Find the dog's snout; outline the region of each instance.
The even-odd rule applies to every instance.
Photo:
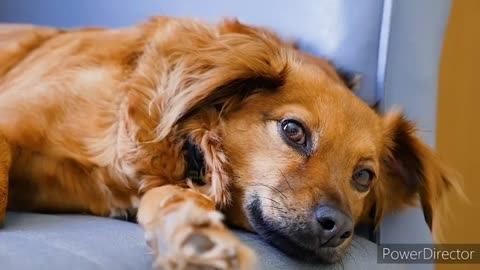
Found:
[[[321,205],[316,208],[315,213],[315,217],[319,224],[319,233],[320,241],[322,246],[335,247],[340,245],[353,234],[353,223],[351,217],[350,217],[342,211],[336,208],[331,206]]]

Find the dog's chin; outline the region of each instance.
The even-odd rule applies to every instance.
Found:
[[[350,241],[347,241],[340,246],[336,247],[324,247],[317,245],[315,241],[310,237],[291,234],[287,234],[275,228],[273,224],[268,223],[265,219],[262,212],[260,201],[259,199],[254,199],[247,207],[248,219],[254,230],[257,233],[268,242],[286,254],[300,260],[313,263],[324,263],[331,264],[340,261],[346,253]]]
[[[319,263],[332,264],[338,262],[343,258],[346,253],[346,248],[344,248],[344,245],[337,247],[307,247],[304,245],[296,242],[280,232],[270,230],[268,231],[260,229],[259,233],[264,239],[283,252],[288,255],[292,257],[306,262],[315,263]]]

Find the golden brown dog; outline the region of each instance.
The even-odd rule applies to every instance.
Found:
[[[222,215],[216,209],[223,211],[230,223],[258,233],[271,243],[289,254],[311,260],[338,261],[349,246],[354,225],[370,218],[373,210],[376,224],[385,213],[416,202],[418,193],[429,226],[442,192],[456,183],[431,150],[415,136],[413,126],[396,111],[381,117],[351,93],[333,67],[326,61],[300,52],[270,32],[231,21],[210,25],[196,21],[161,17],[139,26],[119,30],[87,29],[65,31],[57,29],[12,25],[0,25],[0,219],[4,218],[6,207],[15,210],[88,213],[103,216],[120,216],[135,213],[153,250],[156,265],[169,269],[183,269],[195,266],[218,269],[251,269],[254,259],[253,253],[233,236],[221,223]],[[188,176],[190,155],[200,155],[199,179]]]

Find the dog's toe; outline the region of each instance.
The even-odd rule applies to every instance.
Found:
[[[161,230],[161,234],[157,235],[156,240],[156,246],[166,248],[166,252],[157,252],[158,256],[156,260],[157,269],[194,270],[246,270],[254,269],[255,256],[251,250],[234,236],[221,222],[221,214],[215,211],[206,211],[200,208],[188,204],[174,215],[167,216],[165,220],[169,225],[170,230]]]
[[[216,227],[211,229],[207,227],[194,231],[185,238],[180,249],[181,255],[187,263],[186,269],[216,269],[220,270],[247,269],[245,265],[250,264],[253,260],[250,249],[246,247],[225,229]]]

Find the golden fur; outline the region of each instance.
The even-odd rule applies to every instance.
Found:
[[[104,216],[122,216],[139,210],[138,217],[153,248],[157,264],[174,269],[188,268],[193,265],[206,265],[224,269],[249,269],[253,261],[252,253],[232,236],[222,224],[214,206],[225,213],[228,222],[253,231],[261,231],[251,212],[252,204],[260,202],[263,216],[271,226],[288,235],[293,230],[303,230],[308,234],[312,207],[325,200],[348,213],[356,223],[369,220],[374,206],[376,224],[385,213],[416,202],[418,193],[430,225],[442,192],[456,183],[429,147],[416,138],[413,125],[396,111],[381,117],[349,91],[329,62],[301,52],[269,31],[228,21],[213,26],[193,20],[157,17],[142,25],[118,30],[97,29],[63,30],[30,26],[0,25],[0,220],[3,219],[8,188],[8,208],[14,210],[60,212],[84,212]],[[288,116],[298,119],[310,129],[312,149],[308,156],[300,154],[284,142],[278,134],[277,123]],[[185,141],[189,138],[202,149],[207,169],[204,186],[197,186],[185,178]],[[370,166],[376,175],[368,192],[360,192],[352,187],[352,172],[359,166]],[[310,256],[329,261],[339,260],[351,241],[347,241],[339,247],[326,252],[310,243],[302,247],[311,250]],[[218,256],[214,259],[186,244],[196,245],[199,239],[214,245]],[[163,241],[169,246],[168,255],[156,249],[158,241]],[[275,239],[267,239],[278,245]]]

